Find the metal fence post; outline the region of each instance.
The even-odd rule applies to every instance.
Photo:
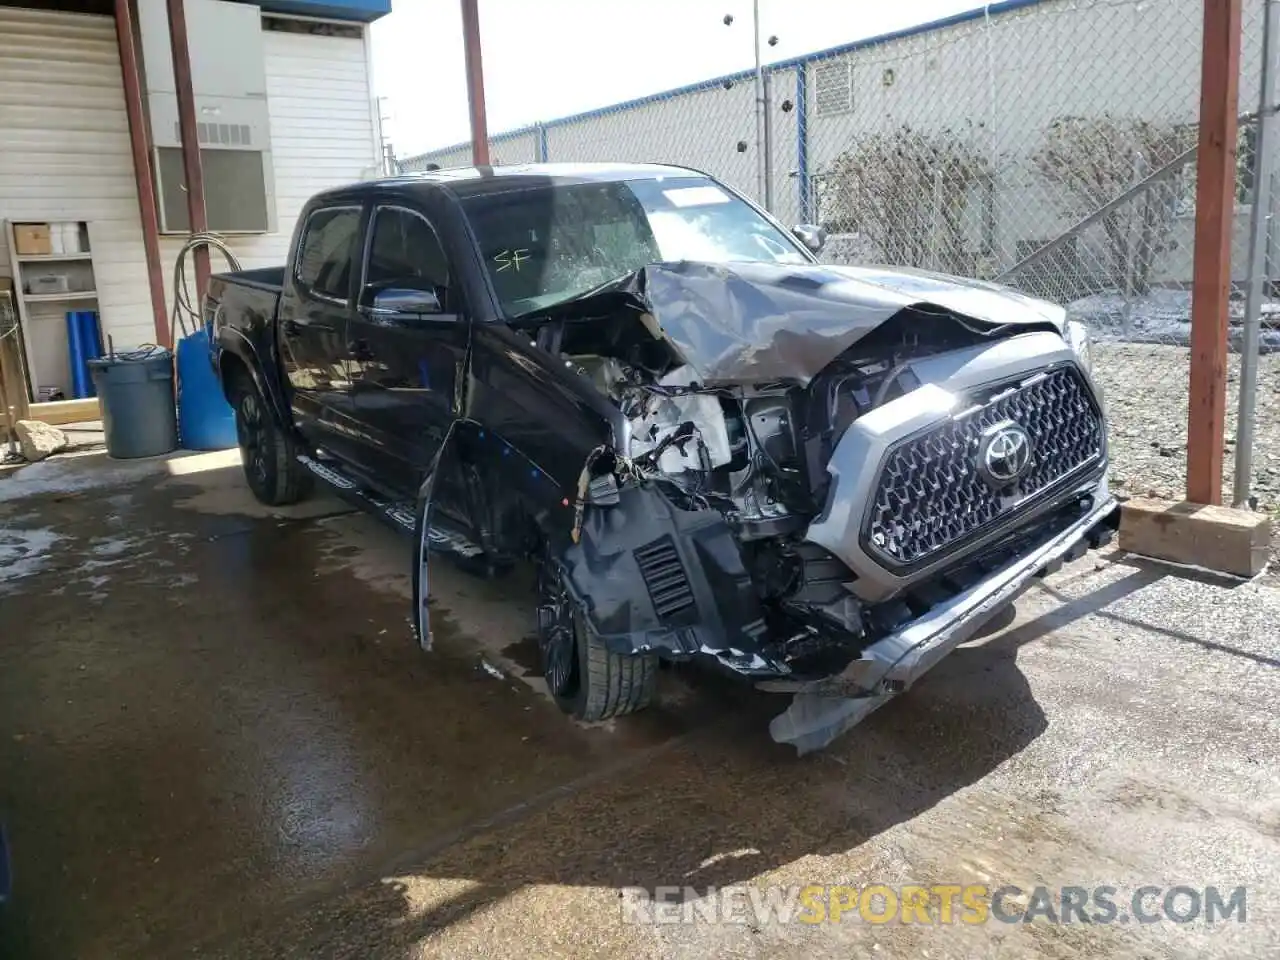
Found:
[[[807,65],[802,62],[796,65],[796,94],[794,108],[797,114],[796,131],[797,141],[796,146],[797,178],[800,221],[804,223],[817,223],[811,207],[812,184],[808,158],[808,125],[807,121],[808,99]]]
[[[1266,11],[1263,28],[1261,77],[1253,176],[1254,195],[1250,223],[1250,241],[1239,389],[1237,438],[1233,492],[1233,503],[1238,506],[1245,505],[1250,497],[1256,413],[1256,399],[1262,303],[1267,272],[1267,246],[1270,212],[1276,106],[1275,46],[1280,26],[1280,1],[1266,0]]]

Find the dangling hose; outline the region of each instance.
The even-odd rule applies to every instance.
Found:
[[[192,306],[186,271],[186,262],[189,255],[200,246],[216,249],[223,256],[231,271],[238,271],[242,268],[235,255],[221,238],[211,233],[199,233],[191,236],[178,253],[175,263],[173,280],[174,300],[171,316],[170,341],[176,347],[176,334],[180,328],[184,337],[198,331],[203,325],[201,309]]]
[[[203,325],[202,310],[192,306],[190,289],[187,283],[186,260],[198,246],[215,248],[223,257],[232,271],[238,271],[242,268],[235,255],[221,238],[212,233],[198,233],[192,235],[180,250],[175,261],[173,280],[174,301],[171,313],[169,341],[172,346],[172,382],[176,398],[179,387],[179,376],[177,355],[177,333],[180,328],[184,337],[196,333]]]

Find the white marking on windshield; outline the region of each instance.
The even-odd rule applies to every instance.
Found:
[[[703,186],[671,189],[662,191],[665,198],[677,207],[686,207],[725,203],[730,202],[730,197],[716,186]]]

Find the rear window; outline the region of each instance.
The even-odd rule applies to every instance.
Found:
[[[316,210],[309,218],[300,245],[295,275],[297,281],[314,293],[345,301],[349,298],[352,264],[359,237],[360,207],[341,207]]]

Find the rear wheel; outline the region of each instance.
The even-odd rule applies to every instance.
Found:
[[[538,566],[538,615],[540,659],[544,678],[552,695],[562,710],[581,720],[593,722],[631,713],[648,706],[652,699],[657,677],[657,657],[653,655],[624,655],[611,652],[591,627],[586,617],[566,589],[560,564],[552,558],[546,558]]]
[[[241,373],[236,379],[233,395],[236,429],[246,481],[257,500],[267,505],[276,506],[291,504],[305,498],[311,491],[312,475],[297,459],[299,449],[288,434],[280,428],[250,376]]]

